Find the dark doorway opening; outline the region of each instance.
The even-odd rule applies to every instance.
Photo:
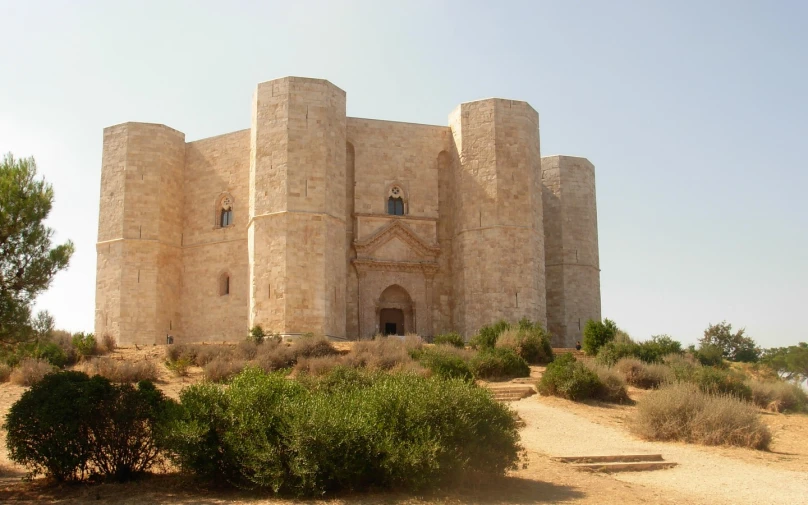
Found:
[[[380,312],[380,323],[379,327],[383,331],[385,335],[404,335],[405,330],[404,317],[404,312],[400,309],[382,309]]]

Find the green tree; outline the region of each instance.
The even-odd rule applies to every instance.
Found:
[[[71,240],[52,248],[53,230],[42,224],[51,211],[54,195],[51,185],[37,178],[34,158],[16,159],[10,154],[6,154],[0,162],[0,343],[7,344],[31,339],[36,337],[31,320],[31,306],[37,295],[48,288],[55,274],[66,267],[74,250]]]
[[[583,341],[582,345],[584,352],[588,355],[593,356],[597,354],[599,349],[605,344],[614,340],[618,330],[616,323],[608,318],[603,321],[588,320],[584,328],[583,335]]]
[[[716,346],[721,349],[722,354],[724,358],[734,361],[747,362],[755,362],[759,359],[761,351],[752,338],[745,335],[745,329],[742,328],[733,333],[731,324],[724,321],[715,325],[710,324],[704,332],[704,336],[699,341],[702,348],[709,346]]]
[[[808,380],[808,343],[801,341],[798,345],[781,348],[774,348],[765,350],[762,355],[761,361],[770,367],[776,372],[789,380],[803,381]]]

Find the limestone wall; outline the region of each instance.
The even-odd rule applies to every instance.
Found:
[[[184,224],[183,239],[183,270],[182,315],[185,341],[237,341],[244,339],[249,323],[249,278],[247,242],[247,225],[249,218],[249,174],[250,130],[243,130],[227,134],[187,143],[186,147]],[[226,195],[233,202],[233,225],[226,227],[220,227],[221,198]],[[229,294],[222,294],[220,285],[223,276],[229,276]]]
[[[548,329],[554,336],[556,346],[572,346],[582,338],[582,330],[588,319],[601,320],[600,286],[596,199],[594,166],[584,158],[565,156],[551,156],[542,159],[547,290]]]

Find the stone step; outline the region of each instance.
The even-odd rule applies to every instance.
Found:
[[[583,471],[607,473],[626,472],[649,471],[667,469],[677,466],[678,463],[662,461],[660,462],[622,462],[600,463],[592,463],[572,464],[570,467]]]
[[[651,462],[664,461],[661,454],[644,454],[642,455],[634,454],[628,455],[612,455],[590,456],[579,456],[557,457],[551,458],[552,460],[567,463],[601,463],[624,462]]]

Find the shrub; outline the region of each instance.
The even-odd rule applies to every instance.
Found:
[[[734,397],[725,395],[712,395],[705,393],[692,384],[677,384],[649,393],[640,401],[631,428],[639,436],[648,440],[676,440],[707,445],[731,445],[766,450],[771,442],[771,435],[767,426],[762,422],[752,406]]]
[[[503,348],[492,348],[479,351],[471,360],[469,364],[475,377],[485,379],[503,379],[519,377],[528,377],[530,374],[530,369],[526,361],[511,349]]]
[[[255,344],[259,344],[263,343],[264,339],[265,339],[266,335],[263,329],[260,325],[254,325],[250,330],[248,338],[249,341]]]
[[[661,362],[664,356],[674,354],[682,354],[681,344],[666,335],[652,337],[650,340],[642,342],[634,342],[630,340],[616,341],[610,341],[600,347],[596,357],[596,362],[609,366],[614,366],[620,359],[629,357],[638,359],[646,363],[657,363]]]
[[[713,367],[706,366],[695,369],[689,380],[696,384],[703,392],[718,395],[731,395],[743,400],[747,400],[751,399],[751,390],[749,386],[745,384],[743,376],[734,372]]]
[[[46,361],[55,367],[62,368],[68,363],[68,357],[62,348],[58,344],[51,342],[43,343],[37,344],[33,353],[32,356]]]
[[[469,382],[473,382],[474,375],[469,364],[471,358],[470,354],[449,344],[443,344],[428,348],[424,348],[417,352],[413,353],[413,357],[423,366],[437,376],[446,379],[460,379]]]
[[[454,347],[461,348],[465,347],[465,341],[463,337],[459,334],[455,332],[452,332],[444,334],[440,334],[434,337],[433,343],[437,345],[443,344],[450,345]]]
[[[81,366],[84,372],[91,376],[98,375],[116,383],[133,383],[146,380],[153,381],[157,379],[157,369],[153,362],[144,360],[142,361],[133,362],[106,357],[102,357],[92,359]]]
[[[583,333],[583,340],[582,347],[585,353],[592,356],[596,355],[601,347],[614,339],[617,331],[616,323],[606,318],[603,322],[592,320],[587,321]]]
[[[292,367],[297,361],[295,354],[291,347],[286,344],[270,343],[269,341],[259,347],[255,360],[256,365],[266,372],[270,372]]]
[[[188,370],[192,363],[187,357],[181,357],[174,361],[166,361],[166,367],[176,376],[183,377],[188,376],[190,370]]]
[[[237,344],[234,354],[238,357],[245,360],[250,360],[254,359],[257,354],[258,348],[258,344],[254,343],[255,342],[249,340],[245,340]]]
[[[345,361],[346,365],[356,367],[363,367],[372,370],[390,370],[407,366],[413,361],[404,342],[396,338],[382,337],[371,341],[362,341],[355,343],[351,351],[346,357]]]
[[[104,476],[125,480],[137,473],[148,470],[157,460],[160,450],[157,433],[160,421],[166,418],[169,402],[150,382],[141,382],[136,389],[130,385],[114,385],[102,377],[90,377],[80,372],[62,372],[49,375],[28,391],[11,407],[5,427],[8,431],[7,445],[12,460],[27,467],[31,476],[43,473],[60,481],[83,478],[91,470]]]
[[[41,381],[46,375],[56,371],[55,367],[45,360],[33,358],[25,358],[20,362],[18,366],[11,371],[9,379],[13,383],[22,386],[32,386]]]
[[[117,343],[112,335],[108,333],[104,333],[101,338],[100,347],[99,345],[100,350],[104,353],[110,353],[114,351],[117,347]]]
[[[233,358],[234,353],[232,347],[227,345],[200,345],[189,346],[188,352],[193,356],[193,362],[198,366],[202,367],[217,359],[229,360]]]
[[[511,328],[511,325],[507,321],[501,320],[492,325],[486,325],[480,328],[477,334],[470,340],[471,347],[475,349],[490,349],[494,348],[499,337],[503,332]]]
[[[87,357],[98,353],[97,343],[93,333],[87,334],[80,332],[73,335],[72,340],[72,345],[81,357]]]
[[[299,359],[293,369],[293,373],[296,377],[302,374],[316,376],[321,376],[329,373],[338,366],[343,366],[343,359],[339,356],[323,356],[325,357],[311,358],[303,358]]]
[[[389,374],[338,367],[325,376],[303,383],[251,368],[238,375],[226,390],[206,383],[192,386],[181,393],[182,414],[168,429],[172,458],[180,467],[210,481],[223,480],[239,486],[267,488],[277,492],[316,495],[335,490],[360,490],[372,487],[418,489],[464,475],[499,475],[516,466],[522,454],[514,419],[506,407],[494,401],[486,390],[459,380],[430,379],[410,374]]]
[[[625,379],[619,374],[610,368],[600,365],[592,364],[594,365],[587,365],[597,376],[599,383],[593,394],[593,398],[606,402],[615,403],[630,403],[631,401],[627,392]]]
[[[548,365],[538,384],[538,389],[541,394],[561,397],[575,401],[579,401],[595,397],[601,385],[597,374],[569,353],[564,353]]]
[[[216,358],[204,366],[203,371],[205,379],[212,382],[223,382],[227,381],[242,371],[246,367],[246,362],[242,360],[229,360],[222,358]]]
[[[324,337],[319,337],[303,336],[294,341],[291,347],[294,355],[296,359],[301,357],[310,358],[338,355],[339,351]]]
[[[697,350],[691,347],[691,351],[700,363],[705,366],[712,366],[723,367],[725,366],[722,348],[717,345],[711,344],[703,344]]]
[[[10,379],[11,371],[12,371],[11,367],[5,364],[0,363],[0,383],[6,382]]]
[[[499,337],[496,343],[496,347],[507,348],[511,349],[517,354],[530,364],[550,363],[553,359],[553,353],[549,336],[545,330],[539,325],[531,325],[531,326],[505,330]]]
[[[622,358],[615,364],[614,369],[621,374],[627,383],[639,388],[646,389],[650,389],[657,388],[673,379],[673,376],[670,368],[664,365],[656,364],[647,364],[640,360],[635,358]]]
[[[766,381],[753,380],[746,382],[751,391],[751,399],[754,404],[761,408],[776,412],[794,412],[805,411],[808,406],[808,398],[805,392],[799,385],[783,381]]]

